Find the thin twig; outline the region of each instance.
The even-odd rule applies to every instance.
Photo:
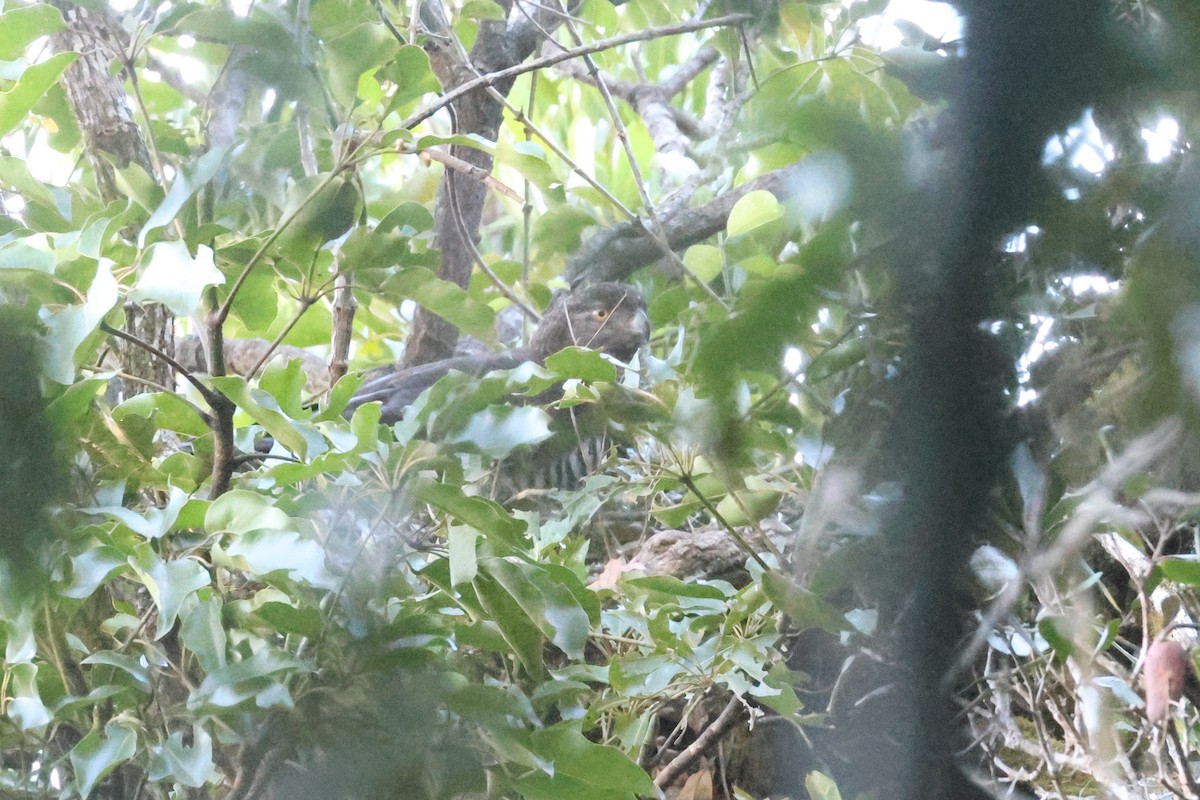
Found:
[[[734,726],[740,720],[743,703],[740,696],[735,694],[730,700],[715,721],[702,732],[693,743],[662,769],[654,779],[655,787],[661,791],[671,784],[705,752],[717,744]]]
[[[597,41],[585,46],[535,59],[470,80],[445,93],[428,107],[404,120],[398,127],[402,129],[410,129],[431,117],[443,108],[480,87],[491,86],[506,79],[553,65],[569,59],[622,46],[627,44],[718,27],[733,25],[752,19],[750,14],[731,14],[704,20],[697,20],[658,27],[654,27]]]

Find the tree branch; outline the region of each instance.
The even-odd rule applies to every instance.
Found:
[[[716,745],[741,719],[744,706],[740,696],[735,694],[730,700],[715,721],[698,736],[695,741],[684,750],[655,776],[654,781],[655,787],[661,791],[671,784],[702,755]]]

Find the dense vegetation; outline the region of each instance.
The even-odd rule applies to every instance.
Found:
[[[0,449],[1,794],[6,797],[207,798],[673,798],[914,796],[927,767],[943,777],[942,796],[968,796],[961,773],[1047,796],[1199,794],[1186,762],[1198,716],[1190,705],[1155,726],[1144,717],[1137,675],[1146,646],[1163,633],[1188,645],[1195,595],[1197,336],[1197,175],[1185,163],[1200,71],[1200,16],[1185,2],[965,4],[970,40],[947,5],[920,3],[915,23],[880,1],[689,4],[675,0],[557,2],[186,2],[6,2],[0,15]],[[627,281],[647,297],[652,342],[626,370],[585,349],[480,378],[449,374],[390,426],[373,403],[342,414],[369,369],[520,344],[556,291],[592,281]],[[591,473],[579,483],[534,480],[540,443],[566,420],[604,430],[607,449],[582,448]],[[927,765],[953,749],[962,770]]]

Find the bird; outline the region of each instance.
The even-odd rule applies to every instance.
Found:
[[[645,298],[638,290],[628,285],[614,282],[603,282],[580,287],[555,297],[527,345],[502,352],[457,356],[414,367],[391,370],[369,379],[360,386],[346,407],[345,414],[350,416],[359,406],[376,401],[381,402],[381,422],[389,424],[402,420],[405,410],[424,391],[453,370],[479,377],[494,370],[512,369],[527,361],[542,365],[548,357],[569,346],[586,347],[603,352],[623,362],[628,362],[649,339],[650,325]]]

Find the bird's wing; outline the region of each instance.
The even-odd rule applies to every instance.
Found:
[[[368,381],[359,388],[347,406],[345,413],[349,415],[360,406],[369,402],[380,401],[382,405],[381,421],[389,424],[401,419],[405,408],[413,403],[421,393],[451,371],[457,371],[476,376],[495,370],[513,368],[529,359],[530,354],[523,349],[508,352],[456,357],[405,369],[388,372]]]

